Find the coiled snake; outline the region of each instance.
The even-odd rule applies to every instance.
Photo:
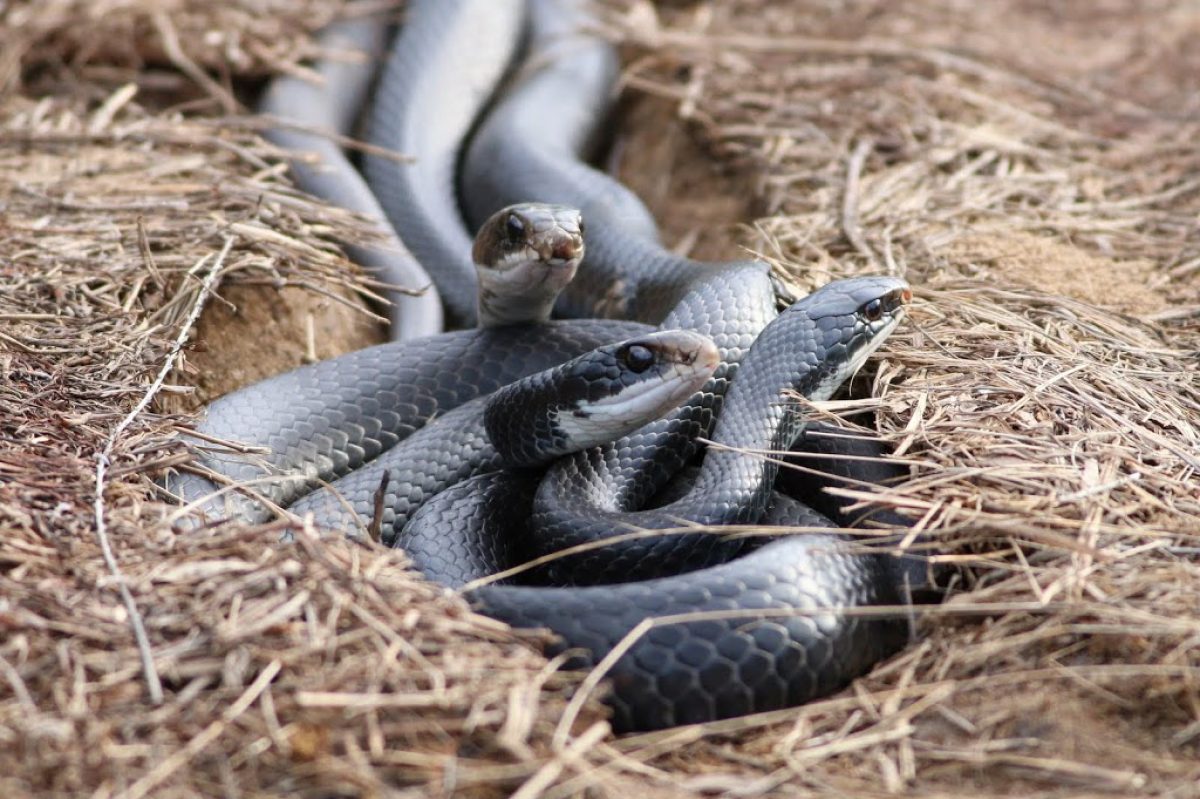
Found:
[[[582,650],[576,665],[595,664],[648,619],[679,616],[678,623],[655,623],[612,665],[614,724],[617,729],[655,728],[786,706],[833,691],[903,644],[907,630],[902,622],[841,613],[843,607],[904,602],[903,572],[885,555],[847,552],[838,536],[791,535],[763,544],[695,530],[599,546],[598,540],[633,530],[783,521],[830,526],[824,517],[771,491],[777,469],[761,450],[786,450],[804,430],[804,420],[787,407],[786,392],[827,399],[900,321],[911,294],[897,278],[862,278],[834,283],[793,304],[776,318],[775,297],[764,263],[696,264],[660,248],[650,215],[625,189],[577,160],[595,136],[597,93],[609,89],[614,61],[608,48],[586,38],[556,55],[547,48],[566,30],[577,33],[574,7],[547,10],[549,1],[537,4],[531,56],[541,68],[520,77],[479,127],[463,161],[461,194],[470,221],[512,202],[533,199],[582,208],[587,257],[557,306],[561,314],[630,318],[541,321],[554,290],[527,302],[509,300],[533,289],[528,283],[474,282],[460,266],[471,262],[470,241],[455,214],[447,142],[463,142],[475,112],[452,103],[454,132],[441,130],[429,168],[438,173],[414,192],[394,183],[395,174],[420,183],[422,174],[368,164],[367,174],[402,238],[439,284],[454,319],[481,319],[482,327],[378,346],[289,373],[227,396],[211,405],[201,433],[263,447],[268,454],[256,460],[207,452],[203,462],[226,480],[254,482],[265,496],[224,508],[207,499],[201,509],[259,519],[276,504],[314,512],[320,522],[353,534],[370,514],[382,472],[408,471],[385,498],[385,525],[427,573],[456,584],[537,554],[583,543],[594,548],[535,572],[535,579],[565,586],[484,586],[467,594],[479,610],[517,625],[549,627],[562,636],[562,646]],[[620,341],[680,329],[707,336],[716,345],[711,379],[678,410],[616,442],[558,461],[541,485],[534,472],[493,472],[500,458],[478,434],[488,395],[508,384]],[[480,71],[497,78],[516,50],[524,4],[515,0],[414,1],[375,98],[372,130],[413,130],[412,115],[461,79],[475,111],[487,100]],[[503,210],[483,227],[473,258],[484,276],[499,243],[519,238]],[[469,458],[431,468],[395,445],[411,437],[426,454],[471,449]],[[468,20],[475,11],[492,21],[483,65],[455,76],[486,31]],[[698,436],[713,438],[691,489],[670,483],[701,449]],[[593,414],[556,414],[547,431],[582,433]],[[206,479],[183,474],[172,487],[193,500],[213,487]],[[579,261],[564,249],[542,247],[536,256]],[[553,535],[538,544],[529,516]],[[665,490],[675,498],[663,507],[645,510]],[[338,478],[361,483],[334,483],[334,491],[310,492]],[[455,276],[442,283],[439,268],[453,263]],[[387,143],[402,151],[415,139],[393,138]],[[440,242],[427,248],[418,241],[429,234]],[[694,613],[727,612],[699,621]],[[391,470],[388,457],[408,465]]]

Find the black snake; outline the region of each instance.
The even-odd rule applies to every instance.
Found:
[[[625,189],[578,160],[594,142],[601,96],[610,90],[615,61],[608,46],[578,34],[576,8],[539,2],[531,41],[533,69],[518,76],[476,131],[462,163],[460,192],[470,221],[513,201],[535,199],[583,209],[587,259],[558,304],[560,314],[622,317],[710,335],[721,355],[712,380],[676,413],[617,442],[558,462],[541,486],[526,473],[477,474],[495,462],[480,462],[426,488],[402,509],[412,535],[392,524],[393,532],[427,572],[462,552],[472,564],[457,574],[463,579],[565,544],[585,543],[631,529],[782,521],[820,526],[828,520],[772,490],[776,468],[750,449],[787,450],[805,426],[784,404],[784,390],[826,398],[884,338],[904,312],[910,291],[895,278],[867,278],[833,284],[792,305],[773,322],[775,295],[762,263],[695,264],[660,247],[650,215]],[[488,586],[469,592],[475,607],[518,625],[551,626],[569,646],[585,649],[577,664],[596,663],[646,618],[684,616],[684,622],[654,626],[611,668],[617,729],[653,728],[787,706],[834,690],[904,643],[907,626],[893,619],[869,619],[839,612],[843,607],[904,602],[904,581],[916,576],[889,556],[848,552],[836,536],[790,535],[763,545],[695,530],[687,534],[644,537],[557,562],[535,573],[538,580],[626,583],[593,588]],[[486,326],[368,349],[283,375],[218,400],[201,429],[205,435],[257,444],[268,452],[259,463],[207,454],[207,464],[231,480],[259,479],[270,503],[286,504],[330,480],[354,473],[439,416],[443,422],[464,405],[459,422],[440,426],[451,434],[425,433],[426,452],[477,424],[485,397],[502,386],[618,340],[647,335],[646,326],[614,319],[540,322],[531,302],[528,319],[483,319]],[[371,128],[391,148],[421,155],[424,141],[436,139],[421,168],[407,170],[382,157],[368,158],[366,172],[400,236],[435,278],[454,320],[473,321],[479,288],[470,273],[470,242],[453,201],[458,150],[491,88],[516,53],[524,3],[516,0],[413,1],[376,93]],[[690,486],[670,482],[698,453],[698,435],[716,436]],[[530,512],[548,529],[571,534],[538,544],[525,523]],[[369,497],[343,494],[361,520]],[[698,611],[733,611],[730,616],[695,620]],[[383,504],[395,514],[404,485]],[[429,115],[449,103],[446,126]],[[573,46],[554,51],[565,30]],[[204,481],[180,490],[193,498]],[[498,543],[498,530],[513,534],[510,542]]]

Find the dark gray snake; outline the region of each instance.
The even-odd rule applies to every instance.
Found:
[[[271,517],[273,508],[291,503],[327,482],[349,474],[384,454],[436,417],[521,378],[552,367],[595,348],[650,331],[645,325],[605,320],[568,320],[531,325],[496,324],[404,342],[383,344],[288,372],[226,395],[211,403],[197,431],[198,464],[210,474],[183,473],[170,479],[168,488],[198,506],[208,516],[234,515],[257,522]],[[555,206],[518,205],[497,214],[479,231],[475,253],[481,283],[528,298],[524,306],[537,320],[576,270],[583,253],[577,214]],[[519,309],[502,296],[489,305],[481,298],[485,320],[497,309],[506,321]],[[220,482],[250,487],[210,499]],[[224,449],[219,442],[237,442],[238,450]]]
[[[886,305],[889,325],[899,318],[908,290],[890,278],[831,287],[788,310],[760,337],[773,315],[774,296],[763,263],[698,265],[660,248],[650,215],[624,188],[579,162],[596,136],[598,99],[610,90],[615,61],[607,45],[577,37],[565,58],[547,49],[577,21],[539,9],[532,41],[535,71],[524,73],[478,129],[464,160],[462,195],[470,221],[514,200],[537,199],[583,208],[588,261],[557,307],[568,314],[630,317],[710,335],[722,354],[713,379],[679,411],[617,443],[558,462],[538,494],[537,481],[516,473],[482,474],[435,495],[412,516],[402,544],[430,572],[459,554],[484,572],[544,551],[525,523],[532,507],[551,530],[599,510],[603,514],[578,541],[623,531],[625,524],[662,529],[687,521],[715,524],[767,521],[822,525],[826,519],[771,489],[774,474],[761,457],[710,447],[692,489],[672,487],[671,480],[700,451],[695,436],[712,435],[729,387],[761,404],[722,423],[728,444],[786,449],[802,430],[777,394],[784,383],[817,398],[827,395],[887,333],[871,329],[870,302]],[[580,562],[601,564],[605,574],[636,580],[664,573],[641,555],[666,551],[673,568],[700,571],[598,588],[490,586],[468,594],[479,609],[515,624],[550,627],[564,636],[564,645],[588,650],[576,663],[595,663],[643,619],[710,610],[737,611],[733,617],[655,626],[611,669],[617,728],[652,728],[785,706],[832,691],[902,644],[907,629],[896,620],[871,620],[838,612],[843,607],[901,602],[906,573],[889,556],[847,552],[837,536],[789,536],[759,547],[712,533],[642,539],[554,565],[537,577],[591,582],[575,569]],[[512,382],[614,341],[647,334],[647,328],[630,322],[574,320],[481,328],[377,347],[274,378],[214,402],[202,433],[266,447],[260,464],[208,454],[208,464],[235,481],[283,471],[270,485],[269,499],[284,504],[328,481],[357,471],[430,422]],[[462,84],[455,69],[479,49],[486,72],[497,78],[514,54],[523,4],[514,0],[415,1],[376,94],[372,130],[410,132],[383,142],[401,151],[418,152],[422,136],[439,138],[424,171],[399,172],[420,185],[405,190],[389,163],[368,162],[368,176],[406,244],[426,266],[455,265],[460,276],[439,284],[455,319],[470,320],[477,286],[460,265],[470,263],[470,243],[452,205],[454,165],[473,113],[456,104],[446,129],[422,116],[458,85],[476,110],[488,96],[477,71]],[[558,502],[564,474],[589,495],[573,503]],[[761,353],[739,378],[733,378],[752,342]],[[670,506],[644,512],[646,504],[674,489]],[[814,368],[783,374],[797,356]],[[397,214],[419,228],[406,234]],[[824,310],[838,296],[837,311]]]
[[[837,609],[904,602],[904,575],[891,556],[850,551],[849,541],[827,536],[784,536],[752,552],[761,540],[724,536],[712,531],[634,538],[556,562],[547,579],[555,583],[607,583],[593,588],[493,586],[468,591],[468,597],[486,613],[518,626],[548,627],[562,637],[562,647],[587,651],[571,662],[594,666],[646,619],[679,616],[681,622],[647,630],[612,667],[614,724],[618,730],[654,728],[736,715],[803,702],[839,687],[905,641],[906,623],[895,618],[872,619],[840,614]],[[756,340],[731,387],[702,466],[684,496],[654,510],[614,513],[565,544],[574,546],[630,530],[674,530],[766,521],[813,526],[830,525],[818,515],[787,519],[769,515],[777,464],[761,456],[764,451],[787,451],[803,431],[803,417],[788,406],[787,392],[826,399],[884,338],[902,316],[910,293],[902,281],[890,278],[861,278],[833,283],[787,308]],[[538,482],[522,474],[481,476],[438,495],[414,516],[399,541],[424,572],[453,585],[552,551],[560,542],[545,542],[524,530]],[[703,611],[733,612],[699,621],[691,615]]]

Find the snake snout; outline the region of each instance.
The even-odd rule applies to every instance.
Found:
[[[582,212],[570,206],[535,203],[529,203],[517,207],[523,209],[532,221],[533,225],[527,236],[528,242],[544,263],[555,266],[577,262],[582,259],[584,252]]]
[[[686,366],[693,366],[699,371],[704,371],[710,374],[715,371],[721,361],[720,351],[711,339],[704,337],[694,345],[681,349],[679,355],[679,362]]]
[[[720,352],[712,339],[707,336],[687,330],[662,331],[651,337],[654,341],[663,362],[671,364],[682,370],[711,374],[721,362]]]
[[[903,313],[912,300],[912,292],[911,288],[907,286],[903,286],[887,293],[881,298],[883,306],[890,312],[895,313]]]
[[[582,258],[584,246],[582,236],[572,233],[562,232],[545,243],[539,250],[539,257],[547,263],[554,265],[562,265]]]

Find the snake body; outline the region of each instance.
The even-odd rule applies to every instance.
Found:
[[[471,239],[459,214],[455,194],[455,176],[461,147],[471,126],[516,53],[523,21],[524,3],[520,0],[409,0],[406,19],[384,63],[371,110],[369,136],[371,143],[394,154],[417,156],[412,163],[400,163],[384,154],[372,153],[363,160],[366,177],[401,239],[436,281],[451,320],[467,326],[475,321],[476,287],[471,258]]]
[[[790,535],[731,562],[684,575],[616,585],[579,588],[483,587],[467,595],[489,615],[519,627],[548,627],[564,642],[551,651],[583,650],[570,665],[589,668],[615,649],[638,625],[651,624],[609,671],[614,687],[608,698],[614,710],[613,727],[618,731],[661,728],[792,706],[833,692],[903,645],[908,633],[903,620],[862,618],[840,611],[871,605],[897,605],[904,599],[896,589],[884,556],[847,552],[846,544],[831,536]],[[688,620],[703,612],[713,616],[704,620]]]
[[[530,508],[600,512],[605,534],[642,524],[661,529],[685,520],[709,524],[771,520],[820,525],[825,519],[770,489],[775,474],[753,455],[709,448],[694,486],[663,509],[641,510],[699,451],[694,439],[721,418],[723,444],[787,448],[801,426],[781,407],[783,386],[822,398],[888,332],[862,323],[868,299],[846,311],[847,298],[863,299],[844,283],[798,303],[773,322],[775,300],[764,263],[697,264],[660,246],[651,215],[628,191],[578,160],[592,143],[614,72],[612,50],[585,37],[556,52],[555,37],[580,30],[572,1],[539,3],[531,53],[536,68],[520,75],[482,123],[464,157],[460,190],[469,223],[509,203],[534,199],[580,207],[587,221],[585,266],[557,305],[559,312],[628,318],[711,335],[722,359],[711,380],[673,416],[551,469],[571,471],[587,501],[545,506],[535,471],[504,471],[448,482],[496,463],[476,433],[487,428],[484,397],[518,380],[619,340],[651,332],[635,322],[581,320],[494,325],[364,350],[263,382],[212,404],[203,434],[264,447],[259,463],[207,453],[203,460],[231,480],[271,477],[262,487],[269,503],[288,504],[326,481],[345,478],[407,438],[427,449],[462,449],[467,438],[487,457],[434,486],[420,487],[421,506],[395,534],[422,570],[456,584],[545,550],[530,534]],[[598,548],[604,573],[642,581],[599,587],[488,586],[467,592],[477,609],[520,626],[547,626],[563,636],[563,647],[583,647],[575,665],[599,663],[632,629],[651,626],[610,669],[617,729],[654,728],[795,704],[835,689],[904,642],[904,624],[843,614],[838,608],[900,601],[898,577],[887,556],[847,552],[836,537],[788,536],[760,547],[692,534],[674,540],[708,540],[695,555],[680,547],[667,557],[671,569],[700,569],[668,576],[638,549]],[[402,238],[437,281],[453,320],[474,320],[477,284],[470,270],[470,242],[452,197],[459,144],[515,50],[524,4],[516,0],[414,0],[376,92],[371,127],[376,143],[419,159],[404,168],[382,155],[366,158],[366,174]],[[899,280],[855,282],[898,317],[908,293]],[[728,618],[653,623],[656,617],[731,610]],[[595,581],[560,564],[550,573],[568,583]],[[723,418],[727,390],[729,406],[757,407]],[[241,504],[238,514],[262,516],[260,506]],[[567,16],[547,16],[549,6],[568,9]],[[373,491],[380,485],[374,475],[362,478]]]
[[[601,346],[565,363],[548,368],[458,406],[413,433],[407,440],[321,490],[310,493],[290,505],[296,514],[312,513],[324,528],[352,531],[373,517],[379,500],[384,544],[393,544],[396,534],[427,498],[478,473],[499,469],[502,465],[525,467],[542,465],[557,457],[618,437],[678,405],[707,381],[720,362],[717,348],[707,337],[687,331],[676,330],[646,334],[616,345]],[[631,350],[655,354],[658,360],[639,370],[622,363]]]
[[[596,588],[483,587],[466,594],[480,611],[518,626],[549,627],[562,638],[557,651],[582,650],[574,665],[594,666],[643,625],[647,626],[612,668],[614,726],[620,730],[656,728],[765,710],[805,701],[838,688],[905,641],[903,620],[859,618],[836,610],[903,601],[890,556],[846,552],[846,543],[833,537],[788,536],[737,559],[748,542],[707,533],[628,539],[573,559],[550,578],[556,582],[608,582]],[[757,338],[728,394],[713,446],[688,493],[663,508],[624,515],[625,528],[610,523],[609,531],[676,528],[689,522],[711,525],[761,522],[770,505],[777,464],[758,453],[789,448],[803,430],[803,417],[786,406],[786,391],[796,391],[815,399],[827,398],[886,337],[903,315],[910,296],[908,286],[895,278],[860,278],[832,283],[789,307]],[[424,571],[455,586],[513,563],[507,559],[537,555],[537,537],[520,532],[538,482],[520,473],[478,477],[444,492],[412,520],[401,542]],[[703,612],[717,615],[703,621],[669,620]],[[820,516],[786,520],[791,523],[821,524]],[[511,542],[499,549],[491,541]],[[655,628],[652,619],[668,620]]]
[[[267,131],[267,136],[277,144],[316,160],[314,164],[296,158],[290,168],[299,187],[336,205],[372,218],[386,236],[378,246],[348,245],[346,254],[386,284],[424,291],[387,291],[392,340],[407,340],[441,332],[443,321],[441,300],[428,275],[395,234],[377,198],[339,145],[329,137],[282,125]],[[345,135],[350,133],[374,73],[373,56],[383,50],[386,28],[376,20],[366,17],[335,22],[322,32],[318,46],[324,50],[349,50],[361,56],[358,60],[327,58],[316,67],[322,82],[315,83],[286,74],[273,80],[258,104],[258,112],[290,123]]]

